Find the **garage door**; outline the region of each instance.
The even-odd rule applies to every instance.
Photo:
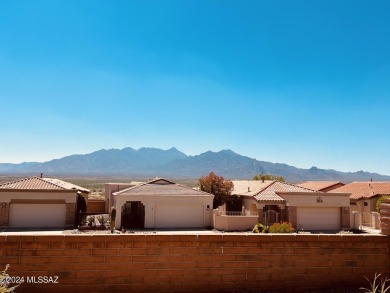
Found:
[[[297,217],[298,229],[311,230],[335,230],[340,229],[340,208],[336,207],[328,208],[320,208],[309,207],[305,208],[297,208]]]
[[[66,208],[65,204],[20,204],[14,204],[10,203],[9,226],[12,227],[64,227],[65,225]]]
[[[204,227],[204,221],[203,206],[176,206],[160,205],[155,206],[155,228],[170,228],[189,227]]]

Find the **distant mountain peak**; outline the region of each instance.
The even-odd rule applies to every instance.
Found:
[[[42,163],[30,163],[14,164],[0,163],[0,175],[29,175],[43,173],[53,176],[93,176],[110,177],[123,176],[148,177],[155,176],[173,178],[191,178],[196,179],[213,171],[217,174],[226,178],[239,179],[250,179],[260,173],[265,173],[282,176],[289,182],[296,182],[312,180],[335,180],[344,182],[359,181],[367,181],[371,179],[382,181],[390,180],[390,176],[383,175],[361,171],[355,172],[341,172],[334,170],[324,170],[313,166],[309,169],[302,169],[284,164],[261,161],[235,153],[230,149],[226,149],[216,152],[208,151],[198,155],[188,156],[174,147],[165,150],[157,148],[144,147],[137,150],[130,147],[120,149],[104,149],[87,154],[72,155]]]
[[[232,155],[239,155],[230,149],[225,149],[218,152],[221,153]]]

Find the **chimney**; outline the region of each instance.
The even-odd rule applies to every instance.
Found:
[[[43,178],[43,173],[40,173],[40,178]]]
[[[248,187],[248,192],[250,192],[250,187]]]

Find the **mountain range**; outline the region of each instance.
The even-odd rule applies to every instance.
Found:
[[[212,171],[217,174],[232,179],[250,179],[257,174],[264,173],[282,176],[289,182],[297,182],[309,180],[330,180],[346,182],[375,180],[384,181],[390,180],[390,176],[361,171],[355,172],[344,172],[316,168],[304,169],[284,164],[261,161],[238,154],[230,150],[222,150],[218,152],[209,151],[195,156],[189,156],[174,148],[166,150],[155,148],[146,148],[134,149],[129,147],[122,149],[105,149],[82,155],[72,155],[45,162],[25,162],[20,164],[0,163],[0,175],[38,175],[43,172],[46,176],[75,176],[86,177],[90,176],[111,177],[128,176],[141,177],[196,178],[205,175]]]

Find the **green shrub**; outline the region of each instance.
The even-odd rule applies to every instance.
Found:
[[[379,197],[376,203],[376,211],[379,212],[380,212],[380,205],[386,198],[390,198],[390,196],[386,196],[382,195],[384,196]]]
[[[269,233],[293,233],[295,230],[291,223],[286,222],[282,222],[280,223],[274,223],[269,229]]]
[[[260,223],[257,223],[254,227],[252,231],[254,233],[268,233],[269,231],[269,227],[264,225]]]

